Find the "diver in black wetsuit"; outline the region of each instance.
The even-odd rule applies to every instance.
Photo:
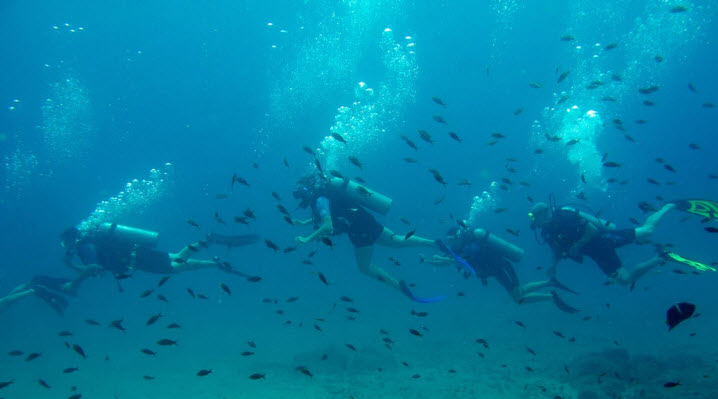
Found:
[[[75,296],[78,290],[79,284],[87,278],[97,274],[98,270],[92,267],[88,267],[83,269],[79,276],[73,280],[46,276],[41,275],[33,277],[31,281],[20,285],[12,290],[7,296],[0,298],[0,312],[21,299],[34,295],[41,299],[50,306],[53,310],[62,315],[69,304],[67,296]]]
[[[409,237],[399,236],[379,223],[346,188],[350,185],[349,180],[344,180],[343,184],[333,185],[327,180],[318,175],[309,175],[302,178],[298,183],[298,187],[293,194],[294,198],[300,201],[299,207],[304,209],[311,208],[312,218],[304,221],[292,220],[296,224],[308,224],[313,222],[316,230],[310,235],[306,237],[298,236],[295,240],[300,243],[305,243],[328,236],[346,233],[355,249],[356,262],[360,272],[398,289],[415,301],[426,302],[421,298],[415,297],[408,289],[405,283],[394,278],[383,269],[372,263],[372,257],[375,244],[396,248],[419,247],[438,247],[435,241],[413,235]],[[369,199],[373,194],[361,185],[357,193]]]
[[[633,286],[638,279],[644,275],[654,266],[665,263],[665,257],[657,256],[637,265],[631,271],[624,267],[615,249],[634,242],[646,242],[663,216],[676,206],[670,203],[663,206],[660,210],[649,216],[644,224],[634,229],[617,229],[612,225],[597,218],[569,207],[553,207],[541,202],[534,205],[529,214],[532,224],[532,228],[539,228],[543,239],[551,248],[553,261],[552,266],[548,271],[550,276],[555,276],[558,262],[563,259],[569,258],[579,263],[583,263],[583,256],[587,256],[593,260],[609,278],[623,285]]]
[[[171,253],[156,250],[141,242],[134,242],[121,234],[123,228],[129,231],[138,231],[143,234],[152,232],[112,224],[105,232],[101,231],[83,234],[76,228],[69,228],[62,233],[62,244],[66,251],[63,257],[63,261],[68,267],[81,272],[88,267],[96,267],[117,277],[139,270],[150,273],[167,274],[206,268],[218,268],[226,272],[244,277],[248,276],[232,269],[231,265],[216,258],[212,260],[202,260],[190,258],[192,254],[213,244],[227,245],[228,247],[247,245],[257,242],[259,238],[255,235],[223,236],[216,234],[209,234],[206,239],[186,246],[179,253]],[[81,264],[75,264],[73,260],[75,256],[79,257]]]
[[[548,292],[535,292],[545,288],[557,288],[575,293],[554,278],[549,280],[532,282],[521,285],[512,263],[520,261],[524,254],[522,249],[500,238],[484,229],[454,228],[448,232],[445,244],[441,245],[441,249],[447,256],[434,255],[430,258],[424,259],[425,262],[440,265],[454,264],[461,268],[466,278],[476,275],[485,286],[489,277],[494,277],[510,295],[515,302],[519,304],[553,301],[556,306],[561,310],[568,313],[576,313],[576,309],[566,304],[555,291]]]

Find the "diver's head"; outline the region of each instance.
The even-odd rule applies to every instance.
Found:
[[[79,230],[75,227],[71,227],[66,229],[62,232],[60,237],[61,239],[61,244],[65,249],[70,249],[76,245],[81,238],[81,234]]]
[[[531,221],[531,228],[541,227],[550,222],[551,218],[551,212],[548,205],[542,202],[538,202],[531,209],[528,215]]]
[[[471,230],[467,228],[457,226],[449,229],[446,234],[447,238],[447,243],[453,248],[458,248],[462,246],[467,241],[471,239]]]
[[[295,190],[292,194],[294,198],[300,201],[299,208],[306,208],[310,205],[312,200],[315,196],[315,192],[319,187],[319,180],[315,174],[309,174],[301,178],[297,181],[297,185]]]

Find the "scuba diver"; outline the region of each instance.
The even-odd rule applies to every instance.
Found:
[[[433,240],[419,237],[414,235],[400,236],[382,225],[371,215],[367,209],[383,214],[387,213],[392,203],[391,199],[348,179],[333,178],[329,180],[319,174],[311,174],[299,179],[297,188],[293,193],[293,197],[300,201],[299,207],[303,209],[311,208],[312,218],[303,221],[293,220],[294,224],[306,225],[313,222],[316,230],[307,237],[298,236],[295,240],[301,244],[316,240],[326,240],[328,236],[346,233],[355,250],[355,259],[360,272],[399,290],[411,299],[418,302],[434,302],[444,298],[423,298],[415,296],[404,281],[399,281],[380,267],[371,262],[375,243],[392,248],[425,247],[437,248],[437,243]]]
[[[246,278],[250,276],[233,269],[229,263],[216,257],[212,260],[203,260],[191,258],[192,254],[209,247],[210,244],[225,245],[229,247],[249,245],[258,242],[258,235],[248,235],[227,236],[211,233],[205,239],[186,246],[179,253],[170,253],[153,249],[157,245],[158,233],[113,223],[102,223],[94,231],[82,232],[76,228],[68,228],[61,234],[62,244],[65,249],[63,260],[64,264],[81,273],[86,267],[94,265],[104,271],[112,273],[118,280],[137,270],[151,273],[166,274],[209,268],[214,268]],[[82,264],[76,264],[72,261],[76,255]]]
[[[666,213],[676,206],[671,203],[664,205],[661,209],[649,216],[644,224],[632,229],[617,229],[613,224],[567,206],[559,207],[541,202],[534,204],[529,214],[532,229],[541,229],[541,236],[552,250],[552,265],[548,270],[549,276],[556,276],[558,261],[568,258],[582,264],[584,255],[592,259],[610,279],[620,284],[633,287],[638,279],[655,266],[666,262],[666,257],[662,251],[655,257],[637,265],[631,271],[624,267],[615,249],[631,243],[642,243],[647,241],[654,231],[658,223]]]
[[[446,242],[440,242],[439,247],[447,256],[435,255],[431,258],[423,259],[424,262],[438,265],[457,264],[466,279],[474,275],[479,278],[485,287],[488,277],[494,277],[511,296],[516,303],[521,304],[551,301],[562,311],[569,313],[574,313],[579,311],[569,305],[553,290],[549,293],[536,291],[546,288],[555,288],[576,294],[575,292],[564,285],[554,278],[548,280],[532,282],[521,285],[512,263],[521,261],[525,251],[482,228],[472,229],[459,227],[449,230]]]
[[[0,298],[0,312],[22,299],[34,295],[41,299],[60,315],[62,315],[69,304],[66,296],[76,296],[79,284],[87,278],[95,275],[100,271],[98,267],[94,266],[82,266],[80,275],[75,280],[45,276],[41,275],[33,277],[31,281],[20,285],[12,290],[9,294],[4,297]]]

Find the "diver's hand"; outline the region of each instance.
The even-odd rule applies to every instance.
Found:
[[[298,236],[296,238],[295,236],[295,241],[299,243],[304,244],[310,241],[310,239],[306,237]]]

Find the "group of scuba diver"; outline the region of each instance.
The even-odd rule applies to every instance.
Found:
[[[556,279],[557,265],[561,260],[569,259],[582,264],[584,256],[591,258],[609,279],[623,285],[631,286],[651,269],[669,260],[682,261],[678,255],[664,251],[632,268],[625,268],[615,250],[627,244],[647,242],[659,222],[676,204],[670,202],[649,216],[643,225],[630,229],[617,229],[615,225],[590,214],[571,207],[536,202],[529,214],[531,226],[551,249],[553,261],[546,280],[520,284],[514,265],[524,257],[524,250],[485,229],[466,225],[450,229],[445,238],[427,239],[412,234],[398,235],[378,222],[371,212],[386,214],[392,205],[391,199],[349,179],[328,178],[319,172],[300,178],[293,196],[299,203],[299,208],[311,210],[311,218],[304,220],[292,220],[294,225],[314,225],[314,231],[307,236],[297,236],[295,241],[299,244],[325,239],[329,236],[347,233],[354,250],[355,259],[359,271],[398,290],[413,301],[425,303],[440,301],[444,296],[424,298],[415,295],[406,282],[398,280],[371,260],[375,244],[392,248],[426,247],[441,252],[422,261],[439,266],[456,266],[466,278],[478,277],[485,286],[489,277],[495,278],[517,304],[552,301],[559,310],[570,313],[579,311],[563,300],[558,291],[576,293]],[[156,250],[158,233],[113,223],[102,223],[91,231],[82,231],[73,227],[64,231],[61,236],[64,249],[63,263],[77,274],[74,279],[35,276],[29,283],[20,285],[0,301],[0,311],[21,299],[33,295],[41,298],[61,315],[68,305],[68,296],[75,296],[79,285],[89,277],[112,274],[120,288],[120,281],[136,271],[168,275],[186,271],[213,268],[245,278],[251,278],[217,257],[210,260],[195,259],[191,256],[213,245],[230,247],[250,245],[260,240],[256,235],[225,236],[213,233],[175,253]],[[680,201],[679,208],[691,212],[687,201]],[[696,264],[711,270],[710,265]]]

